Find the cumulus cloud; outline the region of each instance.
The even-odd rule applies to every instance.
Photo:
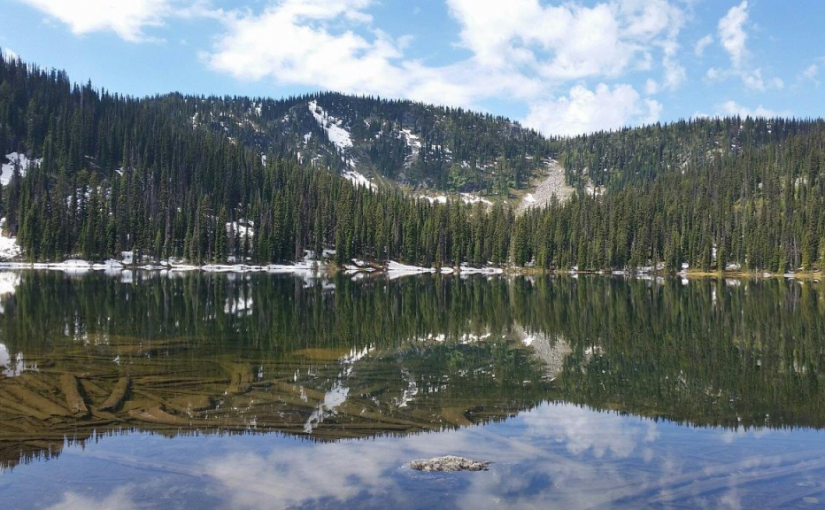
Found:
[[[539,80],[516,73],[501,75],[480,74],[471,60],[446,66],[431,67],[404,57],[404,50],[409,41],[407,37],[394,38],[379,29],[373,28],[365,9],[372,4],[372,0],[286,0],[268,7],[258,14],[247,12],[232,12],[223,16],[224,33],[218,38],[212,51],[202,53],[201,57],[211,69],[245,80],[271,79],[280,84],[295,84],[343,92],[408,98],[442,104],[470,106],[478,99],[506,92],[520,98],[530,97],[541,89]]]
[[[586,129],[615,128],[625,124],[658,119],[662,106],[656,101],[642,100],[628,84],[588,91],[584,82],[566,96],[550,102],[544,98],[557,97],[559,88],[581,80],[617,81],[630,72],[651,71],[659,60],[662,76],[646,89],[651,93],[678,88],[686,79],[686,69],[679,63],[677,38],[686,20],[682,8],[670,0],[602,0],[591,6],[573,2],[547,6],[538,0],[445,0],[450,14],[459,25],[458,44],[470,52],[465,59],[436,67],[408,57],[409,36],[392,36],[378,28],[369,12],[377,0],[270,0],[261,7],[212,9],[208,0],[133,0],[124,3],[105,0],[20,0],[63,22],[77,35],[107,30],[132,43],[155,40],[146,32],[173,17],[196,16],[215,18],[221,27],[211,47],[198,55],[210,69],[246,81],[270,80],[279,84],[399,98],[476,108],[486,99],[505,97],[531,104],[529,122],[543,131],[571,133],[570,128],[558,129],[562,124],[547,122],[542,112],[558,111],[567,115],[565,125]],[[611,96],[620,101],[618,113],[601,112],[600,100]]]
[[[546,79],[565,80],[597,76],[617,76],[631,68],[646,68],[649,64],[650,53],[654,47],[672,46],[684,22],[684,12],[664,0],[624,0],[587,7],[577,4],[570,4],[542,6],[537,0],[516,0],[504,3],[496,0],[447,0],[450,12],[462,27],[460,35],[461,44],[472,52],[481,67],[497,69],[516,67],[538,74]]]
[[[769,78],[764,78],[760,68],[751,68],[748,64],[749,52],[747,46],[748,35],[746,28],[749,17],[748,9],[750,4],[746,0],[738,5],[731,8],[728,12],[718,23],[718,34],[720,43],[728,55],[731,62],[731,69],[723,70],[712,68],[707,71],[706,77],[710,80],[723,80],[733,76],[739,76],[746,88],[757,91],[765,91],[769,89],[784,89],[784,81],[777,77]],[[695,52],[700,55],[698,44]]]
[[[792,112],[788,110],[777,111],[766,108],[761,105],[754,109],[743,106],[732,100],[729,100],[719,105],[717,114],[721,116],[735,116],[737,115],[741,117],[763,117],[767,118],[782,117],[788,117],[792,116]]]
[[[694,52],[698,57],[702,57],[706,48],[713,43],[713,39],[712,35],[708,34],[697,41],[694,46]]]
[[[7,60],[15,60],[19,58],[18,54],[12,50],[4,47],[5,48],[0,49],[0,57]]]
[[[663,106],[653,99],[642,99],[636,90],[629,85],[617,85],[612,88],[605,84],[599,84],[594,91],[580,85],[573,87],[567,95],[550,101],[538,102],[531,105],[525,124],[547,134],[558,135],[572,135],[606,129],[617,129],[633,124],[647,124],[657,122]]]
[[[344,91],[361,88],[373,82],[375,88],[384,88],[400,81],[401,69],[392,63],[402,56],[399,44],[381,31],[375,31],[370,40],[349,29],[336,33],[330,30],[326,23],[339,17],[360,23],[367,22],[370,18],[361,10],[369,5],[370,0],[315,0],[309,1],[290,0],[265,8],[261,14],[243,13],[232,13],[224,18],[226,33],[218,39],[215,52],[203,56],[212,68],[242,79],[257,80],[269,75],[285,82],[318,85]]]
[[[805,69],[799,76],[799,81],[810,81],[818,87],[820,84],[819,77],[818,79],[820,68],[816,62]]]
[[[740,68],[747,53],[746,43],[748,35],[745,29],[745,25],[748,20],[748,1],[746,0],[740,4],[731,8],[728,12],[718,23],[718,30],[721,43],[723,47],[729,55],[734,68]]]
[[[714,68],[709,68],[706,74],[706,78],[711,81],[720,81],[725,80],[731,77],[739,77],[747,89],[762,92],[772,89],[780,89],[784,88],[784,81],[780,78],[776,77],[768,78],[764,77],[761,69],[755,69],[750,71],[738,70],[729,70]]]
[[[145,28],[161,26],[164,18],[174,13],[172,0],[133,0],[125,1],[97,0],[17,0],[33,7],[66,24],[74,34],[81,35],[99,31],[112,31],[125,40],[132,42],[141,42],[154,39],[144,33]]]
[[[687,74],[685,68],[669,58],[665,58],[663,62],[664,70],[665,70],[663,83],[664,87],[673,90],[677,89],[687,78]]]
[[[211,50],[200,55],[210,68],[246,80],[272,79],[278,83],[295,84],[352,93],[373,94],[472,107],[487,98],[504,96],[528,102],[531,106],[527,123],[547,133],[572,133],[572,127],[560,128],[561,122],[550,123],[547,112],[564,112],[568,119],[563,125],[589,129],[612,128],[639,121],[657,120],[662,105],[654,101],[642,101],[631,87],[619,84],[613,91],[601,86],[594,93],[581,86],[568,96],[551,102],[542,101],[567,81],[597,77],[616,78],[631,70],[650,69],[654,52],[661,52],[664,73],[658,89],[676,89],[686,78],[686,72],[676,58],[676,38],[684,22],[683,12],[665,0],[620,0],[588,7],[572,4],[543,6],[536,0],[514,0],[505,4],[492,0],[447,0],[449,11],[461,28],[459,42],[472,56],[447,66],[432,67],[406,57],[406,39],[394,38],[374,27],[367,12],[373,0],[283,0],[258,12],[230,12],[223,18],[224,31]],[[599,100],[613,95],[622,102],[618,112],[606,114],[598,109]]]
[[[784,88],[784,81],[777,77],[765,79],[763,77],[761,69],[755,69],[754,71],[740,74],[743,82],[747,88],[758,91],[764,91],[771,88],[780,89]]]

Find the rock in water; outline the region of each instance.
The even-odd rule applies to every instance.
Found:
[[[469,459],[452,455],[434,458],[428,460],[422,459],[411,461],[408,465],[411,469],[428,472],[484,471],[488,469],[489,462],[476,461]]]

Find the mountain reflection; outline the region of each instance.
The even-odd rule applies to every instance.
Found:
[[[322,441],[445,430],[502,420],[548,401],[741,431],[753,427],[823,427],[825,420],[820,385],[825,326],[825,289],[818,284],[776,281],[651,281],[598,278],[444,278],[436,277],[309,280],[273,276],[192,274],[174,277],[142,272],[125,281],[101,275],[70,277],[57,273],[23,272],[0,300],[0,463],[7,468],[36,457],[58,455],[65,445],[137,429],[175,437],[182,434],[275,432]],[[620,456],[629,444],[579,444],[571,431],[567,447]]]

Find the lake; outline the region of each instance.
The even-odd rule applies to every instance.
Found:
[[[117,275],[27,271],[0,273],[0,499],[2,508],[473,508],[820,508],[825,506],[825,283],[778,280],[627,279],[595,276],[501,277],[410,276],[402,278],[338,276],[323,278],[246,274],[127,272]],[[424,473],[407,468],[408,461],[452,454],[492,463],[486,472]]]

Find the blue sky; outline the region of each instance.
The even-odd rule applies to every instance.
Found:
[[[820,82],[825,80],[825,34],[819,26],[825,18],[825,3],[820,0],[598,0],[565,2],[530,0],[158,0],[0,0],[0,47],[32,63],[67,70],[74,81],[89,81],[111,91],[139,95],[179,91],[184,93],[281,97],[307,91],[326,90],[404,98],[476,109],[507,116],[549,134],[571,134],[704,115],[748,114],[817,117],[825,115],[825,101]]]

